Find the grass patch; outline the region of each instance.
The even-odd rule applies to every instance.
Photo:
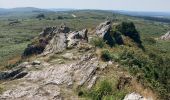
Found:
[[[122,100],[127,92],[125,91],[127,90],[118,90],[116,87],[116,82],[113,81],[103,80],[101,81],[97,84],[96,85],[92,90],[88,91],[84,90],[86,91],[81,91],[78,93],[82,95],[81,96],[88,98],[92,100]]]

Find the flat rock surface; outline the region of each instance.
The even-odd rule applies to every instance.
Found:
[[[18,80],[18,83],[12,86],[0,96],[0,100],[55,100],[70,99],[70,97],[64,99],[62,95],[64,90],[72,89],[74,87],[78,87],[84,85],[85,83],[89,84],[90,89],[95,83],[96,79],[97,78],[95,74],[98,64],[98,59],[91,54],[86,54],[82,56],[80,60],[71,62],[66,64],[57,64],[51,65],[46,63],[48,62],[42,62],[42,64],[38,66],[41,67],[41,70],[33,70],[29,71],[27,75],[24,77]],[[72,94],[72,95],[71,99],[78,98]],[[7,85],[10,85],[8,82]]]

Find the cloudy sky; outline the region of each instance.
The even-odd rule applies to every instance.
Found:
[[[7,8],[24,7],[30,7],[47,8],[68,8],[85,9],[95,9],[112,10],[122,10],[139,11],[155,11],[170,12],[170,0],[0,0],[0,8]]]

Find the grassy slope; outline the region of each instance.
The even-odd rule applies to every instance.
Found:
[[[99,23],[104,21],[107,17],[108,16],[111,18],[115,19],[116,22],[125,21],[130,21],[134,22],[141,35],[143,43],[149,53],[150,52],[154,51],[158,53],[157,54],[165,56],[170,56],[170,48],[169,46],[170,42],[162,41],[158,41],[154,42],[154,38],[156,38],[160,36],[170,30],[169,24],[162,23],[158,22],[148,21],[142,19],[121,15],[118,14],[114,15],[110,12],[98,11],[73,11],[69,12],[49,13],[45,13],[46,19],[42,19],[42,20],[35,19],[35,16],[39,13],[26,14],[24,15],[20,14],[4,16],[0,16],[0,66],[8,65],[7,61],[19,55],[23,52],[23,50],[27,45],[33,37],[37,36],[38,34],[42,29],[43,28],[47,26],[57,26],[64,22],[68,26],[73,30],[77,30],[85,28],[88,28],[95,29],[96,25],[100,24]],[[11,26],[8,24],[10,23],[9,19],[18,19],[22,23]],[[61,16],[65,18],[60,20],[56,18],[59,16]],[[74,18],[70,15],[73,14],[77,16],[77,18]]]

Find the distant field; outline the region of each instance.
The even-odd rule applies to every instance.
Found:
[[[4,15],[0,15],[0,66],[8,65],[7,61],[16,56],[19,56],[23,51],[26,46],[30,43],[33,38],[39,34],[44,27],[49,26],[57,26],[61,24],[62,23],[64,23],[72,29],[70,30],[77,30],[85,28],[88,28],[95,29],[96,25],[97,25],[101,22],[105,21],[108,18],[112,19],[116,22],[127,21],[133,21],[137,27],[137,28],[140,32],[143,40],[147,37],[153,37],[155,38],[160,36],[170,30],[169,24],[165,23],[156,22],[152,21],[148,21],[143,19],[117,14],[113,14],[112,12],[102,11],[85,10],[81,10],[79,11],[74,11],[54,12],[43,12],[23,13],[15,13]],[[36,18],[37,15],[42,14],[42,13],[46,16],[40,20],[40,19]],[[166,42],[165,47],[164,46],[165,50],[167,46],[166,44],[170,44]],[[11,23],[16,22],[14,21],[18,21],[18,22],[11,25]],[[76,17],[73,17],[72,14],[76,15]],[[147,41],[142,41],[146,44]],[[170,50],[168,47],[167,50]]]

